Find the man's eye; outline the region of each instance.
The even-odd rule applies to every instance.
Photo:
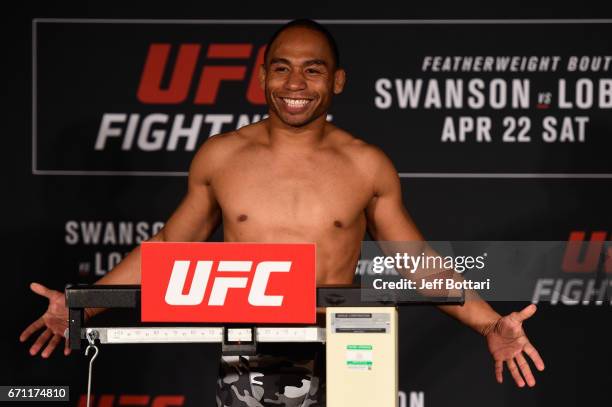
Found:
[[[310,68],[306,70],[307,73],[312,74],[318,74],[322,73],[320,71],[315,69]]]
[[[287,68],[285,67],[277,67],[273,70],[276,72],[283,72],[287,71]]]

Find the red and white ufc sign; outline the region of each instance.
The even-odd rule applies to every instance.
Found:
[[[141,306],[142,322],[194,322],[249,323],[314,323],[316,318],[316,303],[315,244],[212,243],[176,243],[144,242],[141,248],[142,299]]]
[[[187,98],[194,83],[196,91],[193,103],[197,105],[211,105],[216,103],[220,87],[223,82],[233,81],[248,83],[246,94],[246,100],[255,105],[266,105],[265,96],[259,84],[259,68],[262,64],[266,45],[260,46],[257,50],[254,63],[246,64],[251,58],[253,53],[253,43],[241,43],[227,44],[213,43],[208,46],[205,61],[198,81],[196,70],[200,57],[202,44],[181,44],[178,48],[176,59],[172,66],[169,62],[172,45],[168,43],[154,43],[150,46],[141,77],[137,93],[138,101],[147,104],[176,104],[183,103]],[[225,60],[232,59],[243,60],[231,65],[209,65],[210,60]],[[166,71],[171,71],[168,87],[162,87],[163,80]],[[247,80],[247,65],[249,65],[250,75]]]

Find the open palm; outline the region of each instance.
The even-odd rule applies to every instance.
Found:
[[[42,347],[46,345],[41,355],[43,358],[47,358],[64,338],[64,333],[68,325],[68,310],[66,306],[64,293],[50,289],[38,283],[32,283],[30,287],[35,293],[45,297],[49,300],[48,308],[44,314],[25,329],[20,336],[20,341],[24,342],[34,333],[44,328],[42,332],[32,346],[29,351],[32,356],[36,355]],[[67,355],[71,352],[66,339],[64,349],[64,354]]]
[[[526,307],[519,312],[514,312],[499,319],[486,335],[487,344],[495,362],[495,372],[496,378],[499,383],[503,383],[503,367],[505,362],[518,387],[524,387],[526,382],[529,387],[534,386],[536,382],[528,362],[525,356],[526,354],[532,360],[536,368],[541,372],[544,368],[544,363],[538,352],[528,339],[522,327],[523,321],[531,317],[536,311],[536,306],[532,304]]]

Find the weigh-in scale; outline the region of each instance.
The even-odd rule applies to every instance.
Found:
[[[65,289],[67,306],[69,310],[69,344],[71,349],[80,350],[82,340],[88,340],[88,350],[94,348],[96,353],[90,362],[90,379],[87,387],[91,387],[91,367],[98,351],[96,344],[183,343],[220,343],[224,355],[255,355],[258,343],[268,342],[301,344],[309,342],[324,343],[326,347],[326,400],[329,407],[349,406],[353,407],[396,406],[398,394],[398,307],[409,303],[377,301],[363,301],[359,287],[317,287],[317,307],[326,307],[326,326],[249,326],[233,325],[221,326],[212,324],[208,326],[150,326],[107,327],[84,324],[84,308],[140,308],[140,286],[97,285],[93,286],[69,286]],[[460,304],[464,299],[446,297],[426,304]]]

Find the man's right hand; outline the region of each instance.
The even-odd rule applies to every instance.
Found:
[[[21,334],[19,339],[22,342],[26,341],[32,334],[44,328],[44,330],[31,347],[29,351],[33,357],[46,345],[41,355],[43,358],[47,358],[64,338],[64,333],[68,326],[68,310],[66,306],[64,293],[50,289],[38,283],[32,283],[29,288],[37,294],[46,297],[49,301],[49,306],[44,314],[25,329]],[[66,338],[64,348],[64,355],[69,355],[71,350]]]

